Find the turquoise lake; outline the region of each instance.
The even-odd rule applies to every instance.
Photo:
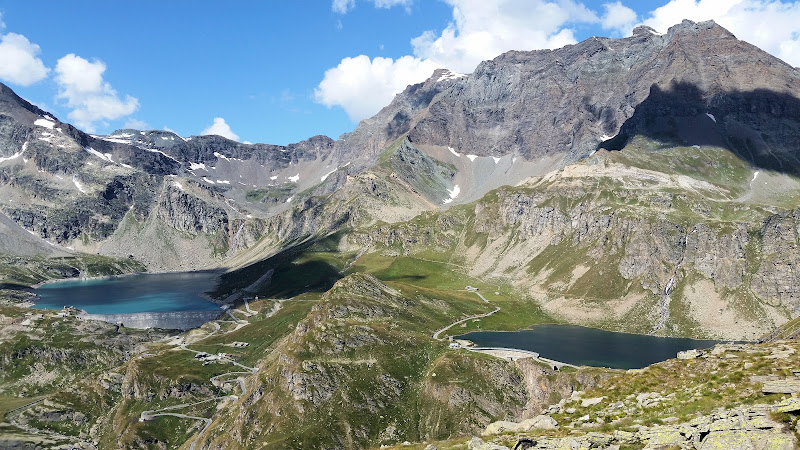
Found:
[[[91,314],[118,314],[150,312],[199,311],[219,309],[219,306],[203,297],[203,293],[215,288],[218,280],[216,273],[202,272],[189,273],[141,274],[97,280],[71,280],[45,284],[34,291],[39,297],[35,302],[35,307],[43,309],[60,309],[66,306],[72,306],[86,311]]]
[[[576,365],[580,365],[626,369],[642,368],[657,362],[676,357],[677,352],[691,349],[712,347],[720,341],[679,338],[668,338],[607,331],[584,327],[569,325],[545,324],[514,332],[497,332],[487,331],[466,333],[455,338],[470,340],[480,347],[496,347],[522,349],[539,353],[542,357]]]

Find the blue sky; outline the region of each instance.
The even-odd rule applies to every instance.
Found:
[[[335,137],[354,128],[358,120],[373,114],[407,84],[425,80],[437,66],[468,74],[478,62],[510,49],[554,48],[595,35],[618,37],[628,35],[635,24],[645,23],[661,31],[684,18],[699,20],[713,18],[739,36],[796,65],[800,65],[800,2],[760,0],[662,0],[630,1],[522,0],[326,0],[216,2],[193,0],[117,2],[113,1],[40,2],[0,0],[0,79],[25,98],[55,114],[59,119],[96,133],[107,133],[127,125],[142,129],[170,129],[184,136],[206,132],[224,135],[242,141],[288,144],[320,133]]]

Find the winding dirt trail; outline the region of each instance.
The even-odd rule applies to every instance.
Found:
[[[433,333],[432,337],[437,340],[441,341],[445,339],[439,338],[440,334],[446,331],[454,326],[465,322],[470,320],[482,318],[490,316],[500,311],[501,307],[495,307],[495,310],[488,313],[477,315],[470,316],[452,323],[441,329]]]
[[[247,389],[243,376],[251,375],[257,372],[257,368],[247,366],[226,358],[221,358],[216,360],[228,363],[243,370],[232,371],[213,376],[209,380],[214,387],[237,380],[241,390],[240,396],[232,395],[218,396],[196,402],[176,405],[154,410],[143,411],[140,416],[140,421],[146,421],[159,416],[170,416],[184,419],[205,421],[204,427],[191,439],[190,450],[194,450],[195,443],[211,425],[213,421],[211,418],[189,415],[171,411],[178,410],[213,401],[219,401],[230,400],[235,402],[246,395]],[[193,342],[194,343],[204,340],[220,332],[221,328],[218,321],[212,321],[213,331],[204,337]],[[182,350],[192,352],[195,356],[206,353],[189,348],[184,341],[177,345]],[[282,308],[282,302],[276,302],[271,311],[267,314],[266,319],[273,316]],[[235,319],[237,325],[233,332],[251,323],[237,319],[228,311],[229,315]],[[237,376],[231,380],[221,380],[229,376]],[[238,311],[248,316],[244,311]]]
[[[441,341],[445,339],[439,339],[440,334],[446,331],[454,326],[465,322],[470,320],[484,318],[492,315],[500,311],[501,307],[495,307],[496,309],[488,313],[477,315],[470,316],[459,320],[450,324],[443,328],[438,330],[432,334],[433,339]],[[479,293],[477,289],[467,286],[467,290],[476,294],[486,303],[489,304],[489,302],[483,295]]]

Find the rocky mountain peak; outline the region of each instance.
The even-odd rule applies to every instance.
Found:
[[[667,35],[671,37],[678,35],[686,35],[704,33],[708,33],[726,38],[736,38],[733,34],[723,27],[718,24],[713,20],[711,20],[696,22],[686,19],[684,19],[681,23],[674,25],[668,29]]]
[[[662,35],[647,27],[638,27],[631,37],[619,39],[593,38],[555,50],[512,51],[480,64],[473,74],[439,92],[419,114],[407,132],[414,144],[451,147],[460,152],[482,156],[520,155],[529,160],[557,156],[566,164],[584,157],[618,134],[623,126],[649,97],[654,86],[664,93],[677,83],[697,87],[695,107],[681,112],[692,116],[691,121],[706,120],[719,125],[718,134],[726,147],[736,150],[731,135],[752,134],[752,140],[770,139],[779,152],[794,152],[796,118],[786,117],[793,127],[781,130],[767,130],[756,115],[746,117],[742,104],[731,111],[741,93],[771,92],[789,95],[779,103],[782,110],[793,110],[792,103],[800,98],[800,76],[784,62],[743,41],[712,21],[696,23],[686,20]],[[717,109],[716,123],[706,115],[710,106],[725,104],[727,109]],[[760,108],[756,104],[764,96],[754,95],[746,108]],[[680,141],[686,144],[695,144],[684,134]],[[742,154],[751,160],[759,158]]]
[[[31,124],[36,120],[48,114],[47,112],[25,100],[19,96],[10,88],[4,84],[0,82],[0,113],[8,115],[19,121],[29,124]]]
[[[642,25],[635,27],[632,32],[632,36],[641,36],[654,35],[658,35],[661,33],[659,33],[654,29],[648,26]]]

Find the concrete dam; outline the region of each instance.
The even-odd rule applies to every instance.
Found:
[[[154,328],[186,330],[198,327],[205,323],[218,317],[224,311],[220,310],[198,310],[196,311],[152,312],[114,314],[92,314],[84,313],[79,316],[84,319],[97,320],[121,325],[132,328]]]

